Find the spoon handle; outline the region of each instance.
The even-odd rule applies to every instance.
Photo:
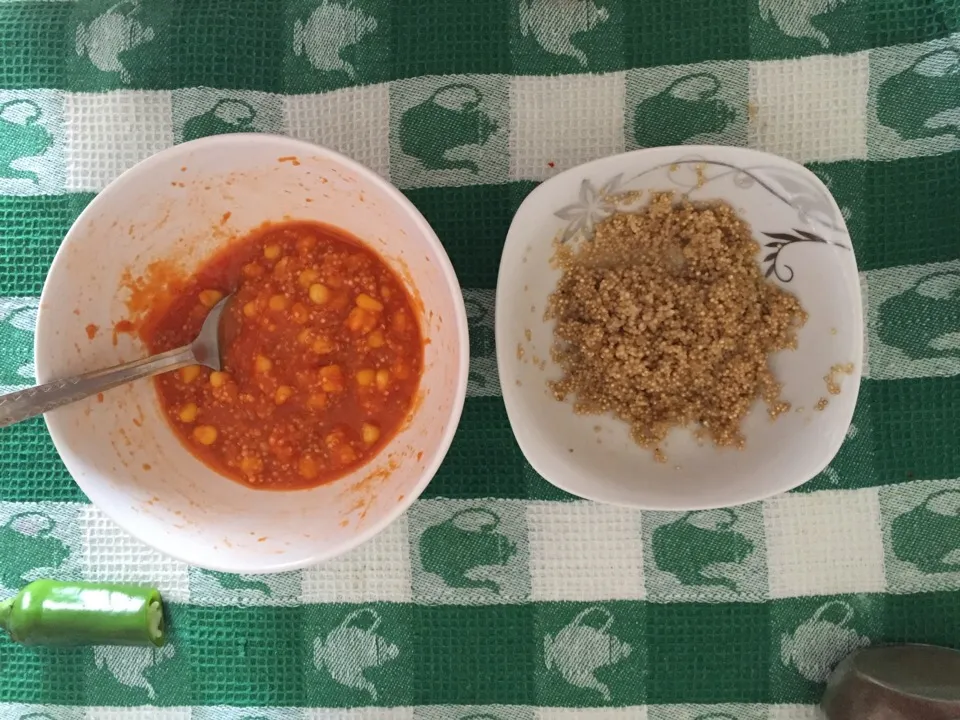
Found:
[[[197,362],[192,346],[183,346],[163,353],[104,369],[90,372],[64,379],[58,380],[0,396],[0,427],[5,427],[57,408],[109,390],[123,384],[164,372],[175,370]]]

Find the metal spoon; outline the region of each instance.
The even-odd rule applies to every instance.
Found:
[[[840,663],[829,678],[821,706],[829,720],[955,720],[960,717],[960,651],[928,645],[910,644],[874,647],[856,651]]]
[[[221,369],[220,342],[220,318],[232,295],[228,295],[219,301],[208,314],[196,339],[190,344],[142,359],[52,382],[0,396],[0,427],[4,427],[133,381],[196,364],[204,365],[214,370]]]

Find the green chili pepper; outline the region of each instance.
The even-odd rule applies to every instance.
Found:
[[[33,581],[19,591],[17,595],[0,603],[0,627],[6,629],[14,641],[30,645],[163,645],[165,641],[162,600],[156,589],[123,584],[80,582],[64,582],[42,579]]]

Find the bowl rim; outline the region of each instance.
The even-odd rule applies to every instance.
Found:
[[[855,380],[848,396],[852,399],[849,415],[842,424],[843,432],[837,434],[838,439],[828,446],[815,473],[784,486],[760,491],[742,499],[738,498],[727,502],[692,502],[685,504],[617,500],[599,496],[590,489],[574,488],[563,480],[550,477],[542,471],[541,453],[532,451],[527,432],[516,429],[522,427],[524,418],[520,417],[518,394],[503,375],[508,363],[512,362],[507,346],[504,323],[500,321],[500,312],[505,306],[507,287],[504,277],[509,270],[504,259],[510,246],[511,235],[517,232],[518,217],[525,206],[533,199],[550,192],[551,181],[563,178],[587,176],[596,169],[629,161],[642,163],[645,156],[672,151],[681,156],[721,152],[747,155],[757,158],[789,163],[823,191],[838,213],[842,216],[833,195],[824,183],[811,171],[800,163],[785,157],[752,148],[720,145],[676,145],[636,149],[591,160],[567,169],[541,182],[523,200],[514,214],[505,238],[498,271],[496,294],[495,343],[498,372],[505,407],[511,429],[525,459],[538,474],[553,486],[577,498],[622,507],[653,511],[691,512],[739,506],[766,499],[804,485],[826,469],[842,447],[853,418],[862,380],[864,355],[864,326],[862,297],[858,286],[853,311],[858,332],[854,334],[855,371],[849,380]],[[854,249],[851,242],[851,256],[855,271],[859,272]]]
[[[105,186],[78,215],[65,235],[46,274],[39,301],[34,342],[35,373],[38,385],[55,379],[39,349],[49,331],[45,307],[55,300],[51,280],[66,261],[67,248],[81,235],[84,222],[109,204],[111,193],[119,186],[130,182],[177,157],[203,147],[243,145],[264,141],[284,145],[289,151],[318,155],[330,159],[374,185],[409,215],[425,240],[436,253],[442,274],[452,291],[457,338],[461,353],[448,422],[417,483],[399,502],[392,502],[381,517],[337,547],[325,550],[321,548],[299,559],[278,562],[264,557],[262,568],[238,567],[229,563],[205,562],[201,565],[194,559],[158,546],[152,537],[140,531],[134,517],[120,517],[107,510],[106,498],[114,492],[93,478],[80,479],[68,440],[65,423],[58,422],[55,413],[44,413],[44,421],[57,452],[73,481],[94,505],[128,534],[164,555],[197,567],[221,572],[251,574],[270,574],[297,570],[341,556],[378,535],[407,511],[422,494],[439,469],[449,450],[460,422],[465,402],[470,362],[468,324],[461,286],[451,261],[439,237],[419,210],[398,188],[373,170],[339,152],[307,141],[271,133],[231,133],[201,138],[170,146],[142,160],[122,173]]]

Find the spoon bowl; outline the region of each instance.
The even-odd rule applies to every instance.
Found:
[[[210,311],[203,323],[199,334],[189,347],[192,351],[196,362],[217,371],[221,370],[222,364],[222,353],[231,339],[231,333],[227,332],[226,323],[221,322],[223,312],[233,297],[232,293],[219,300]]]

